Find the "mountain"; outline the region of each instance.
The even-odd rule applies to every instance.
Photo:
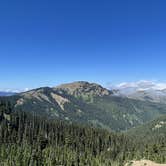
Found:
[[[148,101],[153,102],[162,103],[166,104],[166,84],[162,83],[157,83],[149,81],[137,81],[139,82],[126,83],[122,83],[115,87],[114,88],[115,95],[118,96],[126,97],[139,100]]]
[[[17,94],[13,92],[8,92],[0,91],[0,96],[11,96]]]
[[[138,125],[143,124],[160,116],[166,114],[166,105],[164,104],[153,103],[148,101],[142,101],[114,95],[115,92],[104,88],[97,84],[80,81],[68,84],[64,84],[53,88],[47,87],[40,88],[25,92],[12,96],[5,98],[13,102],[14,106],[14,110],[21,110],[34,113],[38,115],[50,117],[48,118],[53,119],[57,119],[64,120],[70,123],[75,122],[83,124],[86,124],[101,128],[104,128],[108,130],[120,131],[129,129]]]

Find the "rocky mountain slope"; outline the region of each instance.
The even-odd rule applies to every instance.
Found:
[[[102,97],[103,96],[107,96],[113,94],[113,92],[107,89],[102,87],[102,86],[95,83],[90,83],[83,81],[78,81],[80,82],[76,82],[65,84],[63,84],[54,88],[55,90],[64,91],[69,94],[72,95],[76,96],[75,97],[94,96],[98,96]]]
[[[71,123],[74,122],[92,125],[97,127],[106,128],[104,129],[119,131],[126,130],[144,123],[156,118],[162,115],[166,114],[166,105],[164,104],[152,103],[147,101],[143,101],[137,100],[116,96],[115,96],[113,91],[108,90],[97,84],[80,81],[51,88],[49,87],[45,87],[36,89],[7,98],[14,101],[14,107],[16,110],[20,109],[24,111],[30,111],[42,116],[47,116],[50,118],[55,118],[67,121]]]

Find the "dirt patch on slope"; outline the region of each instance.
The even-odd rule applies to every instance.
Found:
[[[141,160],[139,161],[133,161],[129,162],[126,164],[124,165],[127,166],[166,166],[166,164],[161,164],[153,162],[149,160]]]

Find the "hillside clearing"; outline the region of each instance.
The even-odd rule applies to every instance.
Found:
[[[166,164],[161,164],[153,162],[149,160],[142,160],[138,161],[132,161],[124,165],[127,166],[166,166]]]

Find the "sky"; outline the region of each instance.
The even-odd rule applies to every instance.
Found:
[[[54,86],[63,83],[81,80],[99,83],[103,85],[142,80],[154,80],[166,82],[166,45],[166,1],[164,0],[80,0],[25,0],[6,0],[0,2],[0,73],[1,77],[0,82],[0,89],[10,88],[15,89],[34,88],[44,86]]]

